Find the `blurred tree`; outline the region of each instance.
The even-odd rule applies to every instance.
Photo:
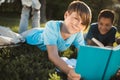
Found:
[[[40,0],[41,4],[41,21],[40,19],[41,23],[45,23],[46,21],[46,0]]]
[[[46,22],[46,17],[49,21],[49,19],[59,19],[57,20],[61,19],[59,20],[63,19],[63,17],[64,13],[67,8],[67,7],[71,1],[74,1],[72,0],[53,0],[55,1],[47,0],[40,0],[42,6],[41,7],[41,22]],[[115,0],[80,0],[83,1],[89,5],[92,11],[93,16],[94,15],[92,19],[92,22],[98,21],[97,20],[98,13],[101,12],[99,11],[105,8],[111,8],[113,4],[113,1]],[[21,0],[14,0],[15,1],[12,3],[7,3],[8,0],[5,0],[5,4],[4,2],[0,7],[0,12],[4,12],[7,11],[12,12],[14,11],[16,13],[20,13],[21,11],[22,6],[21,5]],[[14,1],[12,0],[10,0],[10,1]]]
[[[47,6],[46,11],[47,9],[47,18],[50,19],[63,19],[63,17],[64,13],[67,8],[67,7],[71,1],[74,1],[72,0],[65,0],[67,1],[61,0],[56,0],[52,2],[49,0],[45,0],[47,1],[47,5],[45,6]],[[111,0],[80,0],[83,1],[90,6],[90,7],[92,11],[92,14],[95,16],[92,18],[92,22],[98,21],[97,20],[98,13],[101,12],[99,11],[105,8],[111,8],[111,4],[113,4],[113,1]]]
[[[120,32],[120,0],[117,0],[114,4],[113,8],[115,11],[117,15],[116,16],[117,20],[116,21],[116,25],[118,29],[118,32]]]
[[[3,4],[0,5],[0,15],[5,15],[3,16],[12,15],[13,14],[13,15],[16,14],[19,16],[21,12],[22,7],[21,0],[5,0]],[[46,21],[46,0],[40,0],[41,4],[41,23],[47,22]],[[12,14],[11,14],[11,13],[12,13]]]
[[[5,2],[1,4],[0,9],[0,14],[7,15],[8,14],[9,16],[9,13],[10,15],[20,13],[21,11],[21,1],[19,0],[5,0]],[[13,13],[11,14],[10,13],[11,13]]]
[[[74,0],[56,0],[52,1],[50,0],[46,0],[47,2],[47,3],[46,7],[47,5],[46,10],[47,15],[46,13],[47,19],[59,19],[59,20],[63,19],[63,17],[64,13],[67,8],[68,4],[72,1]]]
[[[101,10],[107,8],[111,8],[113,6],[110,6],[114,3],[113,2],[112,0],[81,0],[88,4],[88,7],[89,5],[92,11],[92,15],[94,15],[92,18],[92,22],[96,22],[97,20],[98,15]]]

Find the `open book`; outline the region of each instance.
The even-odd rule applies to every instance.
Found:
[[[100,47],[104,47],[104,46],[100,41],[93,37],[91,40],[97,45]]]
[[[112,75],[114,75],[120,66],[120,45],[116,47],[115,47],[111,49],[111,48],[102,47],[90,46],[80,46],[78,53],[76,66],[75,71],[80,74],[81,74],[81,77],[85,80],[109,80]]]

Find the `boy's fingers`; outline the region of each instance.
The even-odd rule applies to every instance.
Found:
[[[81,80],[77,78],[71,78],[73,79],[69,78],[66,80]]]
[[[71,70],[68,75],[68,80],[80,80],[81,75],[80,77],[80,75],[75,73],[74,70]]]
[[[69,72],[71,73],[70,76],[78,78],[81,77],[80,74],[75,73],[75,72],[76,71],[72,70]]]

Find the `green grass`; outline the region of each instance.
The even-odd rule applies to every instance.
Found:
[[[120,37],[120,33],[118,31],[116,34],[116,37]]]
[[[17,18],[13,17],[8,17],[2,16],[4,17],[0,16],[0,26],[3,26],[8,27],[13,30],[13,31],[18,32],[19,29],[20,17],[15,17]],[[31,20],[29,20],[29,24],[28,29],[32,28],[31,27]],[[46,24],[41,24],[40,27],[44,27],[45,25]]]
[[[19,22],[19,18],[12,18],[4,17],[0,17],[0,25],[2,26],[9,27],[14,31],[18,31]]]

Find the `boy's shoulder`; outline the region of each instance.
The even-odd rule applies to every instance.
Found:
[[[95,27],[99,25],[98,24],[96,21],[96,23],[92,23],[91,26]]]
[[[112,29],[116,31],[117,31],[117,28],[114,26],[112,26]]]
[[[55,29],[53,28],[57,29],[55,28],[60,28],[60,26],[63,21],[51,20],[47,22],[46,25],[47,28],[50,28]]]
[[[95,30],[99,29],[98,28],[98,23],[96,22],[97,23],[93,23],[90,25],[90,29]]]
[[[59,32],[62,21],[59,21],[51,20],[47,22],[45,26],[45,30],[51,30],[49,31]]]
[[[60,24],[64,21],[56,20],[51,20],[46,23],[47,24]]]

